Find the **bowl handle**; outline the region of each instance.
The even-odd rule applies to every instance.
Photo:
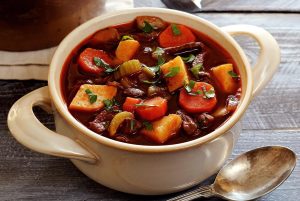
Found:
[[[27,147],[35,151],[46,154],[62,157],[73,159],[77,159],[92,163],[94,163],[97,161],[97,157],[85,148],[82,143],[77,142],[70,138],[50,130],[46,127],[37,119],[32,110],[34,106],[39,106],[50,114],[52,111],[51,106],[51,102],[48,90],[48,87],[42,87],[24,96],[14,103],[9,112],[7,120],[9,129],[14,137],[22,144]]]
[[[246,35],[251,37],[255,39],[258,43],[260,47],[260,53],[257,62],[254,66],[253,71],[254,86],[253,91],[253,97],[258,95],[261,91],[271,79],[278,68],[280,61],[280,51],[279,46],[277,42],[271,34],[262,28],[256,26],[250,25],[232,25],[228,26],[222,27],[223,30],[228,33],[232,36],[239,35]]]

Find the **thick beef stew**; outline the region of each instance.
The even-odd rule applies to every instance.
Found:
[[[195,139],[210,133],[226,121],[234,112],[238,106],[242,91],[240,77],[237,67],[229,53],[207,36],[182,24],[167,22],[158,17],[148,16],[139,16],[131,22],[110,27],[100,30],[82,42],[74,49],[65,63],[61,77],[61,84],[67,105],[71,114],[89,129],[101,135],[115,140],[133,144],[150,145],[160,145],[181,143]]]

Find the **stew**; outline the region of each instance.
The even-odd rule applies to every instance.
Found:
[[[205,135],[213,131],[226,121],[237,108],[241,95],[241,84],[239,72],[230,54],[207,36],[184,25],[167,22],[158,17],[146,16],[139,16],[131,22],[106,28],[98,31],[79,44],[72,52],[64,65],[61,77],[61,84],[63,93],[70,112],[74,117],[92,131],[109,138],[128,143],[146,145],[155,145],[174,144],[189,141]]]

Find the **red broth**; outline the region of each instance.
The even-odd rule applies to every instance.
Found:
[[[195,42],[201,42],[194,48],[182,48],[185,44],[176,45],[177,49],[173,47],[175,46],[163,48],[166,52],[161,56],[166,63],[175,58],[179,55],[181,59],[186,58],[193,54],[196,58],[191,62],[185,62],[185,67],[188,75],[188,79],[197,82],[204,82],[210,84],[214,89],[214,94],[212,94],[217,101],[216,105],[208,111],[196,112],[188,112],[179,102],[179,93],[186,93],[192,97],[201,96],[205,97],[202,101],[211,101],[204,90],[199,94],[183,92],[191,81],[171,92],[167,90],[169,85],[165,76],[162,76],[162,67],[166,64],[160,65],[160,73],[155,74],[155,78],[147,79],[153,81],[159,80],[159,82],[152,84],[142,82],[145,78],[144,71],[140,71],[124,76],[120,79],[115,79],[114,73],[92,73],[86,70],[78,63],[80,59],[80,54],[88,48],[99,50],[103,50],[108,57],[112,60],[116,60],[116,52],[122,36],[130,36],[139,43],[138,49],[130,59],[140,60],[139,61],[143,68],[157,66],[158,61],[152,55],[156,48],[161,46],[159,39],[160,35],[172,24],[168,22],[164,22],[164,28],[152,29],[152,32],[148,33],[143,29],[139,28],[136,19],[131,22],[125,24],[117,25],[104,30],[109,30],[109,35],[113,36],[117,30],[118,37],[104,41],[97,41],[97,33],[101,33],[101,30],[86,39],[77,46],[68,57],[63,67],[61,78],[61,86],[66,104],[70,106],[81,85],[87,84],[96,85],[115,85],[117,89],[117,94],[113,99],[118,103],[115,107],[115,111],[111,111],[106,107],[90,111],[86,111],[69,108],[70,113],[80,122],[90,129],[99,134],[112,139],[132,144],[149,145],[159,145],[180,143],[192,140],[203,136],[213,131],[226,121],[232,115],[239,101],[241,93],[241,83],[238,70],[233,59],[227,51],[207,36],[197,31],[187,27],[195,37],[194,43],[188,42],[195,45]],[[109,129],[112,119],[118,112],[122,112],[123,107],[126,97],[138,99],[143,103],[147,100],[157,97],[161,97],[167,101],[167,110],[164,115],[153,120],[144,119],[136,107],[132,113],[134,116],[134,120],[128,120],[123,121],[113,136],[109,134]],[[167,140],[157,140],[158,138],[152,136],[156,135],[155,122],[170,114],[177,114],[181,119],[181,123],[176,131],[168,133],[170,129],[165,131],[163,135],[167,133]],[[226,91],[214,73],[212,68],[228,63],[233,65],[233,70],[227,73],[231,76],[231,81],[235,87],[230,93]],[[192,73],[191,68],[197,64],[196,59],[202,66],[200,72]],[[149,95],[149,87],[153,86],[161,92],[156,95]],[[117,62],[108,66],[113,69],[119,67],[123,62]],[[175,29],[181,30],[181,25],[176,24]],[[129,93],[130,92],[142,92],[141,94]],[[91,97],[86,92],[85,96]],[[183,28],[180,34],[184,34]],[[96,103],[84,103],[90,105]],[[145,105],[140,107],[151,107]]]

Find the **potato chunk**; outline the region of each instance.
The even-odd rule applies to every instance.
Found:
[[[163,74],[167,82],[168,89],[171,93],[172,92],[181,87],[185,84],[183,83],[188,83],[188,77],[187,70],[183,61],[181,57],[179,56],[177,56],[177,57],[162,65],[161,68]],[[169,77],[171,71],[175,68],[179,68],[178,74],[177,72],[176,75]]]
[[[236,82],[232,76],[230,74],[233,70],[233,65],[231,64],[225,64],[211,68],[212,73],[217,82],[222,90],[226,93],[234,93],[238,86]]]
[[[117,48],[115,53],[117,58],[118,59],[123,62],[128,61],[133,58],[134,55],[138,49],[140,45],[138,41],[134,40],[126,40],[124,41],[120,41],[120,42]]]
[[[168,114],[170,115],[164,117],[159,120],[152,122],[152,128],[150,129],[145,128],[141,130],[141,133],[149,138],[155,142],[159,144],[163,144],[164,143],[173,135],[177,133],[181,126],[182,120],[180,116],[175,114]]]
[[[102,101],[106,99],[111,99],[115,96],[117,92],[117,88],[114,86],[101,85],[97,85],[83,84],[80,88],[69,106],[69,109],[74,110],[90,112],[92,111],[96,111],[104,107],[104,105]],[[95,102],[91,103],[90,98],[86,90],[90,90],[92,94],[97,96],[97,98]]]

